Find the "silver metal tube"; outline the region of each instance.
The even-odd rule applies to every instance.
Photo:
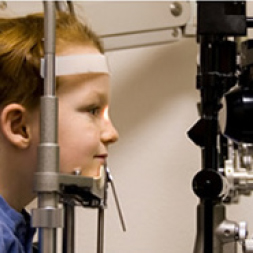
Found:
[[[66,1],[57,1],[55,3],[56,5],[56,9],[61,12],[68,12],[69,10],[69,9],[68,5]]]
[[[53,252],[55,253],[56,251],[56,240],[52,239],[56,237],[56,231],[49,228],[40,228],[39,231],[39,253]]]
[[[58,117],[57,100],[55,97],[55,3],[51,1],[44,1],[44,48],[45,68],[44,91],[44,95],[41,100],[41,119],[40,121],[41,127],[40,131],[41,141],[39,148],[38,172],[42,173],[51,172],[57,173],[59,170],[59,150],[57,142],[57,125]],[[56,253],[56,246],[57,242],[56,231],[56,227],[45,226],[47,227],[39,227],[39,253]],[[46,192],[38,192],[38,208],[48,210],[48,209],[53,210],[57,209],[58,204],[58,200],[56,192]]]
[[[97,253],[103,253],[104,249],[104,207],[99,207],[98,210],[98,222],[97,239]]]
[[[75,14],[74,5],[72,1],[56,1],[55,4],[56,2],[56,7],[57,11],[62,12],[68,13],[75,16]]]
[[[44,22],[44,39],[45,37],[44,46],[44,55],[46,64],[45,65],[46,69],[44,83],[44,95],[54,96],[55,94],[55,29],[56,25],[55,10],[55,2],[49,1],[44,1],[44,11],[45,15]]]
[[[69,8],[69,12],[73,15],[75,16],[75,12],[74,5],[72,1],[67,1],[68,6]]]
[[[64,219],[63,238],[63,253],[74,253],[75,251],[74,243],[75,229],[75,212],[74,206],[68,204],[64,204]]]

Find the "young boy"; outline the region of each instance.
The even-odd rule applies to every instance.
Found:
[[[23,208],[35,198],[33,190],[34,173],[37,166],[37,148],[39,144],[39,127],[40,107],[39,103],[43,88],[43,79],[40,72],[41,61],[43,57],[44,25],[44,16],[38,14],[20,18],[8,19],[0,19],[0,253],[9,252],[14,253],[31,252],[32,238],[35,230],[30,227],[30,216]],[[105,164],[108,153],[108,145],[116,141],[118,135],[108,116],[109,92],[109,76],[106,70],[102,47],[97,37],[89,28],[77,21],[75,17],[63,13],[56,16],[56,57],[66,67],[56,72],[56,91],[59,102],[59,127],[60,169],[62,173],[74,173],[77,169],[83,176],[98,176],[100,166]],[[85,64],[89,66],[89,61],[93,62],[91,69],[87,70],[82,63],[82,59],[86,59]]]

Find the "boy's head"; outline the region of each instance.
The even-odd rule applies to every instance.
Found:
[[[0,131],[0,192],[14,208],[20,209],[32,199],[32,193],[33,173],[36,169],[37,159],[37,147],[39,143],[39,103],[43,88],[43,80],[40,75],[40,63],[43,56],[44,20],[42,15],[31,15],[27,17],[8,20],[0,20]],[[88,74],[84,73],[63,75],[56,78],[57,94],[59,101],[59,134],[60,156],[60,171],[64,173],[72,173],[76,170],[80,171],[82,175],[91,176],[97,176],[100,166],[105,164],[108,153],[108,145],[116,141],[118,136],[108,116],[109,92],[109,78],[107,74],[93,72]],[[56,20],[56,56],[65,56],[91,55],[100,56],[103,50],[98,38],[89,28],[78,22],[76,18],[67,14],[58,14]],[[9,184],[10,179],[13,183]]]
[[[44,54],[44,17],[40,14],[37,14],[24,17],[12,19],[0,19],[0,106],[15,102],[23,105],[30,109],[36,107],[39,103],[39,97],[41,96],[43,88],[43,80],[40,76],[40,61]],[[103,49],[96,34],[86,26],[79,22],[74,16],[63,13],[58,13],[56,19],[56,54],[61,54],[69,47],[74,47],[79,45],[86,46],[90,46],[95,48],[103,54]]]

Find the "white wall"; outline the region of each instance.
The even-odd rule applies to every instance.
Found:
[[[109,58],[115,75],[113,76],[112,115],[121,136],[120,142],[113,147],[110,162],[121,197],[128,226],[128,231],[126,235],[115,233],[116,227],[112,230],[113,234],[107,233],[107,242],[108,252],[161,252],[186,252],[193,248],[193,244],[195,233],[195,211],[197,200],[191,190],[191,181],[195,172],[199,170],[200,158],[199,150],[186,136],[187,131],[197,119],[196,101],[198,101],[198,93],[195,88],[196,56],[196,48],[195,39],[183,39],[178,43],[117,52],[110,54]],[[107,227],[113,226],[114,222],[111,226],[108,222]]]

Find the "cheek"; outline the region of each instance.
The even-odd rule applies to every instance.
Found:
[[[98,132],[93,129],[94,130],[92,130],[88,128],[73,127],[71,128],[63,129],[59,129],[59,142],[60,148],[64,149],[68,149],[71,153],[74,153],[78,151],[82,151],[82,153],[87,153],[92,152],[92,148],[93,150],[98,144],[99,143]]]
[[[99,141],[99,128],[96,123],[91,120],[87,115],[75,111],[72,107],[68,106],[62,106],[61,110],[59,110],[59,125],[58,129],[59,143],[64,148],[79,148],[91,145],[96,145],[96,142]]]
[[[82,123],[75,121],[73,122],[66,121],[60,125],[59,130],[59,135],[60,157],[60,163],[61,171],[64,172],[69,173],[73,172],[73,169],[80,166],[85,167],[89,167],[93,162],[93,157],[98,151],[100,143],[99,139],[99,135],[97,130],[93,125],[93,127],[86,124],[85,123],[85,127],[79,123]]]

